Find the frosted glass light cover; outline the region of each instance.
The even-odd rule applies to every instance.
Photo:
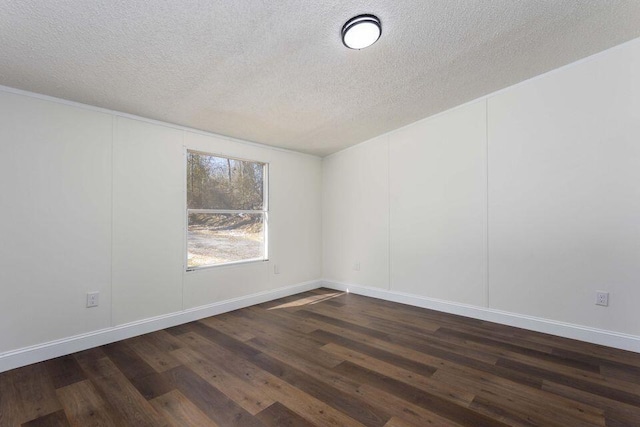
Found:
[[[375,43],[379,38],[381,34],[381,28],[379,19],[372,15],[363,15],[350,19],[344,26],[342,32],[343,43],[348,47],[352,49],[363,49]]]

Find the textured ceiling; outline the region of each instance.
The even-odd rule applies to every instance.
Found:
[[[319,1],[281,0],[181,0],[119,0],[101,1],[71,0],[0,0],[0,84],[266,144],[322,155],[333,152],[623,42],[640,36],[640,1],[588,0],[331,0]],[[374,13],[382,20],[383,36],[374,46],[361,51],[346,50],[339,37],[341,26],[348,18],[361,13]]]

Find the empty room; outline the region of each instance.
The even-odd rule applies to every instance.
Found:
[[[204,426],[370,426],[374,427],[481,426],[640,427],[640,2],[607,0],[193,1],[0,0],[0,426]]]

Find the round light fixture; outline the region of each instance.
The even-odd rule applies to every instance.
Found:
[[[381,24],[379,19],[375,15],[364,14],[355,17],[347,21],[344,25],[341,32],[343,44],[349,48],[359,50],[367,47],[375,43],[379,38],[381,34]]]

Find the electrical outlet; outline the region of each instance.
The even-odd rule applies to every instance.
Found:
[[[600,291],[596,291],[596,305],[604,306],[608,306],[609,298],[609,294],[608,292]]]
[[[87,308],[96,307],[99,305],[99,292],[91,292],[87,293],[87,299],[86,306]]]
[[[359,262],[355,262],[353,266],[353,270],[358,271],[360,271],[360,262],[358,261]]]
[[[280,274],[280,270],[278,265],[274,265],[274,274]]]

